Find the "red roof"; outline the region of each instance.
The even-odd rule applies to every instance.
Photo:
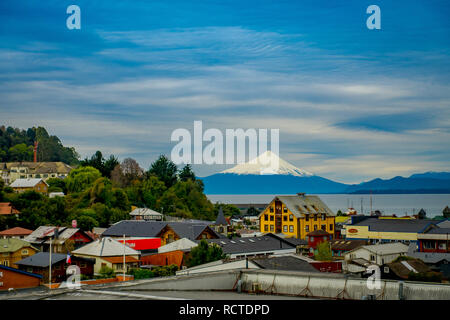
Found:
[[[19,211],[12,207],[11,203],[9,202],[0,202],[0,215],[5,215],[16,214],[20,213]]]
[[[31,230],[19,227],[14,227],[0,232],[0,235],[5,236],[9,235],[9,236],[28,235],[32,233],[34,231],[32,230]]]

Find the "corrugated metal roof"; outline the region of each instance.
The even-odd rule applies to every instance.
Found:
[[[7,238],[9,239],[0,239],[0,253],[10,253],[15,252],[23,248],[30,247],[38,251],[38,249],[34,248],[30,243],[21,239],[11,238]]]
[[[76,250],[72,251],[72,254],[77,255],[85,255],[99,257],[115,256],[119,256],[124,254],[124,245],[121,243],[109,237],[105,237],[94,241]],[[139,252],[125,245],[125,255],[139,255]]]
[[[360,247],[379,255],[393,254],[400,253],[404,253],[408,252],[408,246],[402,243],[399,242],[379,244],[371,245],[367,245]]]
[[[242,254],[255,252],[266,251],[272,251],[290,249],[296,248],[296,246],[285,239],[280,238],[269,234],[258,237],[248,237],[243,238],[239,237],[231,239],[226,238],[220,239],[208,239],[207,241],[210,243],[214,243],[220,246],[225,254],[237,254],[242,253]]]
[[[302,217],[308,214],[325,214],[328,216],[336,216],[328,207],[318,196],[310,195],[287,195],[285,196],[276,196],[275,199],[277,199],[284,203],[288,208],[297,218]],[[262,212],[259,216],[263,214]]]
[[[300,258],[292,256],[274,256],[270,257],[267,257],[254,259],[250,260],[259,266],[264,269],[275,270],[296,271],[311,272],[316,273],[321,272],[317,270],[317,269],[310,265],[310,263]]]
[[[46,182],[41,179],[35,178],[31,178],[27,179],[16,179],[12,184],[11,182],[10,187],[15,188],[23,188],[32,187],[36,186],[39,182],[43,181],[44,183]]]
[[[151,209],[147,208],[137,208],[130,212],[131,217],[132,216],[144,216],[148,215],[153,216],[162,216],[162,214]]]

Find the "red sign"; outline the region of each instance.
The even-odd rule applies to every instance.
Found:
[[[141,250],[156,249],[160,247],[161,245],[161,239],[159,238],[142,238],[140,239],[125,239],[125,241],[126,245],[135,250]],[[123,239],[117,239],[119,242],[123,243]]]
[[[349,229],[348,232],[351,233],[356,233],[359,231],[357,229],[351,228],[353,229]]]

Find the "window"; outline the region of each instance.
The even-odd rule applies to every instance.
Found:
[[[274,230],[274,226],[272,225],[270,225],[270,232],[273,232]]]
[[[9,266],[9,261],[8,260],[4,260],[2,264],[5,266]]]
[[[324,213],[322,216],[322,220],[326,220],[326,215]]]
[[[289,221],[293,221],[293,215],[289,215]]]
[[[29,250],[25,249],[23,250],[22,250],[21,254],[24,255],[28,255],[28,251]]]
[[[309,241],[309,237],[307,235],[305,239],[307,240],[305,241]]]
[[[268,221],[268,214],[265,214],[264,216],[264,220],[267,221]]]
[[[309,222],[307,221],[309,221],[309,216],[307,213],[305,216],[305,221]]]
[[[438,247],[440,250],[445,250],[446,248],[446,244],[444,243],[440,243]]]
[[[433,249],[437,248],[435,246],[435,242],[433,241],[423,241],[423,248],[428,249]]]
[[[307,226],[309,225],[305,226],[305,231],[308,232],[309,232],[309,226]]]
[[[283,221],[287,221],[287,216],[285,216],[287,215],[283,216]]]
[[[30,267],[28,269],[27,267],[27,272],[32,273],[33,273],[33,269],[34,268]]]
[[[267,232],[268,232],[268,225],[265,225],[264,227],[264,231]]]
[[[373,261],[375,261],[375,255],[370,254],[372,255],[370,255],[370,260]]]
[[[333,224],[330,224],[329,226],[329,230],[332,231],[333,231]]]
[[[324,231],[326,231],[326,226],[324,223],[322,226],[321,224],[321,229]]]
[[[291,226],[289,226],[289,232],[292,233],[294,232],[294,228],[291,224]]]
[[[270,213],[273,213],[274,212],[274,208],[272,207],[270,207]]]
[[[288,229],[286,224],[285,226],[284,224],[283,228],[283,232],[287,232]]]
[[[317,229],[317,225],[314,225],[314,231],[318,230]]]
[[[270,221],[274,221],[274,216],[272,214],[270,217]]]
[[[317,214],[314,214],[314,221],[317,221]]]
[[[283,210],[284,214],[285,213],[289,212],[287,211],[287,207],[284,207]]]

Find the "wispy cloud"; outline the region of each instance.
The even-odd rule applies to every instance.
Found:
[[[302,20],[288,15],[298,3],[285,3],[286,9],[273,8],[273,21],[284,21],[282,26],[274,27],[257,8],[254,14],[246,13],[248,20],[233,20],[228,17],[244,15],[226,6],[224,15],[212,9],[190,8],[185,18],[181,11],[172,13],[178,18],[171,21],[167,16],[164,2],[154,6],[139,4],[134,19],[122,19],[119,13],[128,14],[129,8],[121,3],[108,6],[104,3],[92,4],[82,2],[89,10],[100,5],[97,20],[77,34],[58,29],[54,35],[49,27],[34,36],[23,32],[23,25],[9,35],[1,35],[0,58],[0,118],[3,124],[25,127],[41,124],[62,138],[64,143],[75,146],[84,158],[97,149],[123,157],[134,156],[145,168],[160,153],[170,154],[170,133],[177,128],[192,128],[193,120],[202,120],[207,128],[280,128],[281,156],[299,167],[344,182],[355,182],[370,178],[431,170],[449,170],[450,151],[447,145],[450,138],[450,53],[449,44],[441,35],[450,33],[449,23],[442,19],[437,35],[415,39],[414,46],[388,29],[377,36],[356,26],[353,15],[348,17],[348,24],[335,25],[321,16],[315,18],[302,12]],[[218,167],[195,167],[202,176],[223,169]],[[328,8],[326,12],[347,12],[344,7]],[[58,25],[59,18],[53,16],[48,25]],[[208,13],[215,12],[216,22],[209,21]],[[10,2],[12,15],[19,13]],[[117,23],[110,22],[111,15],[119,19]],[[147,14],[152,14],[154,21],[148,22]],[[409,34],[421,28],[413,25]],[[30,18],[27,25],[32,25],[34,20]]]

